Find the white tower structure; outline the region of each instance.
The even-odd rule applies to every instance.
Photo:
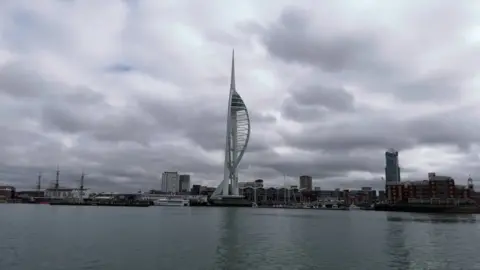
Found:
[[[224,167],[224,179],[216,189],[211,197],[213,199],[225,197],[244,197],[239,195],[238,176],[237,168],[247,148],[251,131],[249,114],[245,104],[241,97],[236,90],[235,77],[234,52],[232,52],[231,80],[227,114],[226,133],[225,156]]]

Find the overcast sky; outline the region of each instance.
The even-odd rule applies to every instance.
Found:
[[[480,1],[422,0],[413,1],[245,0],[240,1],[220,0],[155,0],[119,1],[111,0],[53,1],[2,0],[0,5],[0,183],[12,184],[20,188],[34,188],[38,171],[43,171],[46,184],[53,179],[57,163],[61,170],[61,186],[77,186],[82,169],[87,173],[86,185],[97,190],[138,190],[159,189],[161,172],[171,170],[191,174],[193,182],[217,187],[223,175],[223,152],[231,52],[234,47],[236,56],[237,88],[250,111],[252,130],[251,140],[241,165],[240,182],[263,178],[267,185],[284,185],[284,173],[288,183],[297,183],[300,173],[314,176],[314,185],[324,188],[373,186],[380,187],[385,165],[384,151],[392,147],[399,150],[403,179],[422,179],[430,171],[453,176],[460,183],[466,183],[469,174],[480,180]]]

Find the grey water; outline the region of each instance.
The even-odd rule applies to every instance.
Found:
[[[1,204],[0,209],[0,269],[5,270],[79,270],[88,269],[109,270],[140,269],[144,270],[179,269],[197,270],[229,269],[330,269],[366,269],[449,269],[480,269],[480,228],[475,215],[447,216],[366,211],[345,211],[242,208],[153,207],[143,208],[50,206],[40,205]]]

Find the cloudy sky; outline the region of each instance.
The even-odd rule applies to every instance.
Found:
[[[430,171],[451,175],[464,183],[469,174],[480,179],[480,44],[480,1],[424,0],[411,1],[247,0],[238,1],[222,0],[187,1],[181,0],[112,0],[52,1],[2,0],[0,7],[0,183],[33,189],[38,171],[44,172],[45,184],[53,180],[56,166],[60,165],[62,186],[77,186],[82,169],[87,173],[87,186],[99,190],[130,190],[159,188],[161,171],[172,170],[192,174],[192,182],[216,186],[221,180],[231,52],[235,48],[238,89],[251,113],[252,133],[249,149],[242,162],[241,181],[263,178],[268,185],[284,185],[284,173],[288,183],[296,183],[300,173],[314,176],[314,185],[324,188],[343,187],[380,186],[385,164],[384,151],[392,147],[399,150],[403,179],[421,179]]]

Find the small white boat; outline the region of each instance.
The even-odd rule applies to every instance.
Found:
[[[190,206],[190,201],[181,197],[163,197],[165,198],[160,198],[154,201],[153,204],[156,206],[179,206],[181,207],[186,206]]]

